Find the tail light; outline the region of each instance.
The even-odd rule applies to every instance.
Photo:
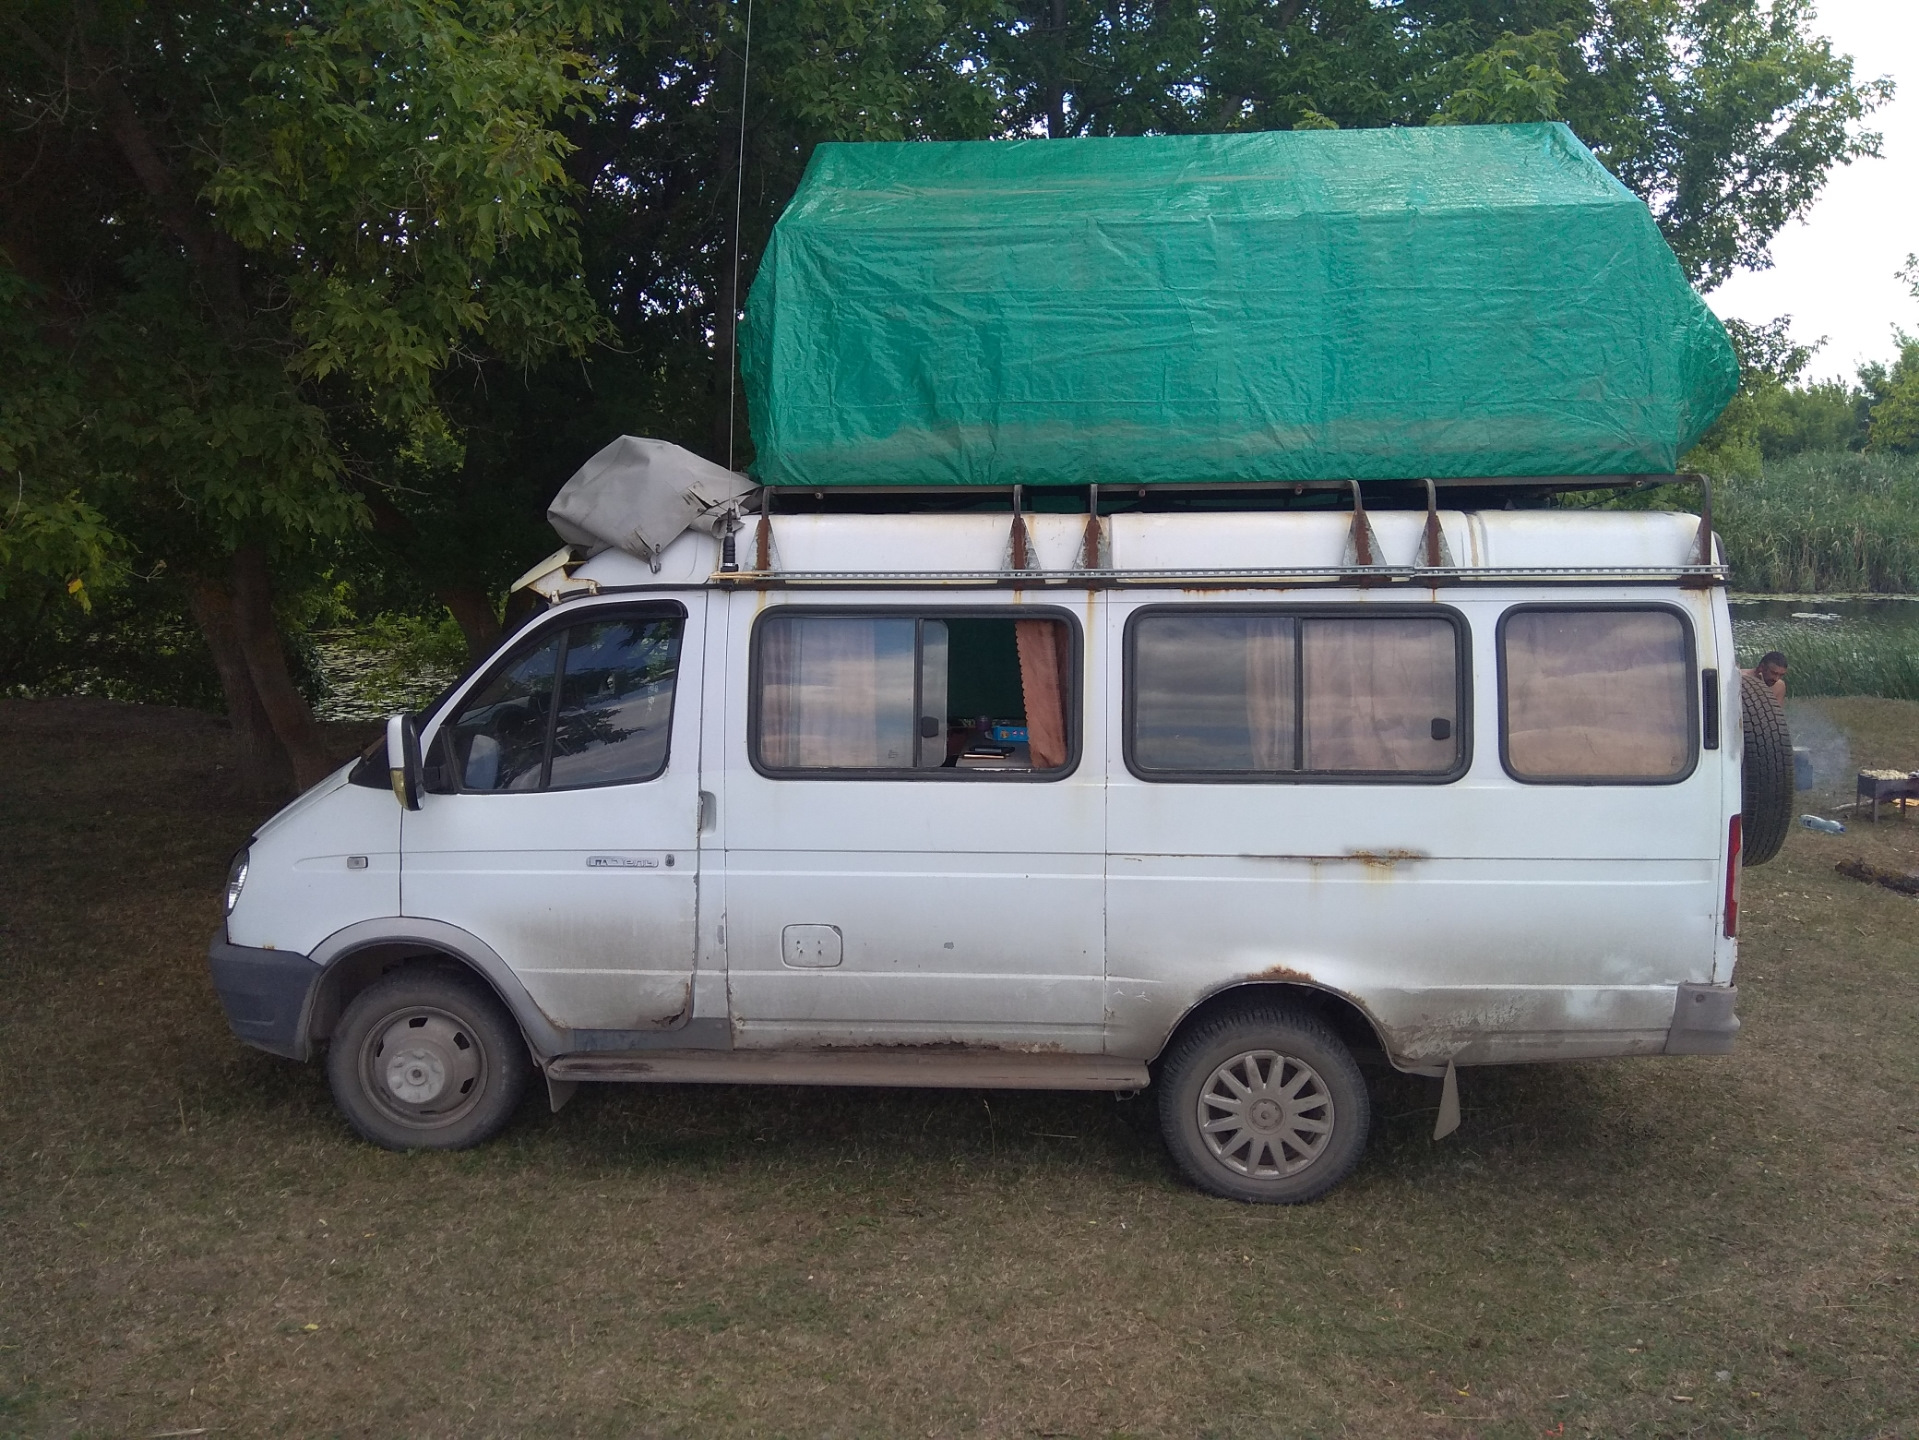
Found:
[[[1735,814],[1730,818],[1727,850],[1725,892],[1723,916],[1723,934],[1730,939],[1736,937],[1738,928],[1739,886],[1741,865],[1742,815]]]

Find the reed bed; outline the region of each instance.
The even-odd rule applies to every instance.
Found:
[[[1773,621],[1742,621],[1735,618],[1735,647],[1741,667],[1753,667],[1766,652],[1777,649],[1788,657],[1790,692],[1795,696],[1875,696],[1892,699],[1919,700],[1919,623],[1845,621],[1820,625]]]
[[[1725,481],[1715,488],[1715,523],[1733,568],[1733,588],[1749,592],[1813,594],[1919,594],[1919,456],[1808,453],[1768,463],[1762,476]]]

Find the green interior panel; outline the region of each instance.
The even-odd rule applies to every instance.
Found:
[[[983,715],[1000,721],[1024,721],[1024,702],[1014,622],[991,619],[947,619],[949,638],[948,719],[971,720]]]

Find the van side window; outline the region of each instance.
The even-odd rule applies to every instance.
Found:
[[[1571,608],[1529,607],[1509,612],[1501,623],[1502,752],[1507,771],[1517,780],[1548,783],[1661,783],[1683,779],[1694,763],[1693,685],[1690,634],[1683,616],[1665,608]]]
[[[1275,611],[1145,611],[1129,628],[1128,756],[1133,769],[1144,778],[1249,779],[1448,776],[1461,764],[1461,628],[1450,615],[1306,615]]]
[[[755,630],[753,743],[757,765],[770,772],[913,773],[933,777],[978,772],[1021,774],[1064,771],[1071,759],[1074,682],[1071,630],[1063,620],[976,615],[828,614],[805,612],[767,615]]]
[[[665,770],[684,618],[655,613],[597,618],[543,633],[514,655],[438,732],[427,767],[437,789],[487,792],[574,788],[651,780]]]

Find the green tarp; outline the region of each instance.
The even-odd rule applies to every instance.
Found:
[[[1613,179],[1563,124],[1003,142],[822,144],[775,230],[750,294],[741,355],[760,480],[808,486],[1171,482],[1670,472],[1735,391],[1738,367],[1724,331],[1686,281],[1645,206]]]

